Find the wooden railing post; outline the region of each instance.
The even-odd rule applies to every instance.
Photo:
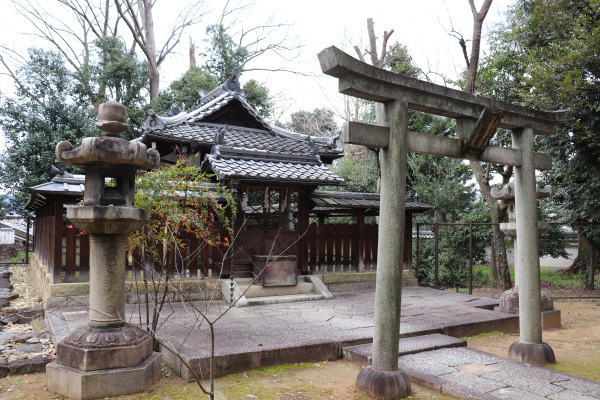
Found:
[[[357,268],[358,272],[364,272],[365,268],[365,247],[366,249],[365,242],[366,240],[365,235],[365,230],[364,219],[365,215],[364,210],[359,210],[357,215],[358,235],[358,244],[359,242],[358,251],[358,264]]]
[[[63,197],[60,196],[55,200],[52,218],[52,226],[53,236],[50,261],[51,265],[49,266],[52,272],[53,283],[61,283],[62,263],[62,257],[63,225]]]

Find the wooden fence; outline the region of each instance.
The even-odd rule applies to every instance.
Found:
[[[354,271],[364,272],[376,269],[377,246],[378,240],[378,226],[374,224],[365,224],[362,235],[359,224],[341,224],[311,223],[308,233],[309,255],[309,270],[313,273],[320,273]]]
[[[358,224],[323,224],[312,223],[307,233],[309,269],[311,273],[325,273],[351,271],[366,271],[375,270],[376,266],[378,235],[377,224],[364,224],[363,235]],[[156,245],[160,258],[166,261],[158,272],[165,272],[172,276],[195,277],[217,276],[221,272],[229,273],[230,265],[224,265],[222,270],[223,257],[227,249],[223,247],[215,247],[204,243],[190,234],[182,234],[181,239],[184,244],[176,251],[172,248],[165,250],[161,243]],[[68,227],[63,230],[62,262],[59,282],[83,282],[89,280],[89,265],[90,255],[89,236],[72,227]],[[137,275],[143,268],[141,254],[135,252],[131,256],[127,255],[127,278]]]
[[[178,275],[185,277],[198,277],[213,276],[219,273],[226,248],[216,247],[204,243],[192,235],[183,233],[181,239],[184,244],[176,251],[170,247],[164,255],[164,248],[162,244],[155,245],[161,258],[165,261],[157,272],[167,272],[170,276]],[[90,255],[89,236],[75,228],[69,227],[63,229],[62,263],[60,272],[60,282],[84,282],[89,280],[89,265]],[[143,268],[142,258],[140,252],[134,252],[131,256],[127,254],[126,261],[127,277],[131,279],[134,275],[138,275]],[[184,265],[184,270],[176,269],[178,265]]]

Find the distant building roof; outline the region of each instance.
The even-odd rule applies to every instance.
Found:
[[[273,182],[313,185],[323,184],[332,185],[342,184],[343,180],[323,166],[323,162],[330,162],[343,155],[343,149],[336,146],[337,137],[314,137],[289,131],[266,122],[252,107],[246,100],[236,75],[226,82],[198,100],[190,112],[183,112],[175,108],[167,116],[158,116],[151,110],[144,126],[145,133],[140,140],[148,146],[155,146],[162,156],[172,154],[176,146],[190,153],[200,152],[203,156],[203,169],[213,171],[219,180],[233,178],[243,181],[267,180]]]
[[[380,195],[376,193],[344,192],[340,191],[313,191],[310,196],[311,203],[314,205],[312,212],[321,213],[344,212],[353,211],[357,209],[362,209],[374,215],[378,215],[380,204]],[[421,213],[435,209],[435,207],[431,205],[419,202],[414,198],[407,196],[405,206],[407,211],[415,213]]]
[[[64,169],[60,170],[53,168],[53,172],[58,174],[49,182],[30,187],[29,190],[30,194],[27,203],[25,204],[25,208],[33,211],[46,204],[47,197],[44,195],[63,195],[74,198],[83,197],[85,186],[85,175],[75,175],[64,171]]]

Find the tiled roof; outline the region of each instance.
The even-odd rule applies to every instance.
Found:
[[[235,126],[229,126],[225,136],[225,144],[238,147],[263,149],[273,151],[296,153],[307,153],[316,150],[322,155],[337,157],[343,155],[343,149],[336,147],[337,137],[314,137],[289,131],[266,122],[252,107],[246,100],[235,76],[208,94],[201,97],[189,113],[180,112],[172,116],[158,116],[151,109],[148,118],[144,125],[145,135],[141,140],[146,144],[155,139],[181,143],[195,141],[199,144],[211,145],[215,144],[215,138],[219,128],[225,125],[203,122],[208,117],[232,102],[237,102],[261,129],[254,129]]]
[[[83,196],[85,188],[85,175],[74,175],[69,173],[57,174],[50,182],[43,183],[29,188],[30,195],[28,200],[24,207],[29,210],[34,210],[46,204],[46,197],[43,195],[64,195],[68,197],[74,198]]]
[[[340,192],[342,191],[315,191],[311,194],[310,199],[316,208],[312,211],[338,209],[379,209],[380,203],[380,195],[376,193]],[[435,209],[434,206],[416,201],[414,198],[407,197],[405,205],[406,210],[414,212],[424,212]]]
[[[333,173],[321,163],[317,156],[299,156],[290,160],[287,154],[248,152],[236,152],[235,149],[218,148],[205,158],[204,167],[209,166],[219,179],[235,179],[255,181],[271,181],[293,183],[336,185],[342,184],[344,180]]]
[[[176,142],[193,142],[215,144],[215,138],[221,129],[224,129],[223,143],[228,146],[246,149],[253,149],[271,151],[282,151],[282,149],[291,154],[306,154],[310,152],[310,146],[308,140],[299,140],[273,134],[269,131],[263,130],[231,126],[224,127],[220,124],[208,123],[191,123],[188,122],[160,131],[151,132],[150,136]]]

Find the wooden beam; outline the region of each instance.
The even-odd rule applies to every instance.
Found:
[[[399,99],[407,102],[410,109],[456,118],[466,117],[478,118],[486,107],[503,112],[504,116],[499,127],[510,129],[529,127],[539,134],[547,134],[554,133],[558,124],[566,119],[566,111],[544,112],[472,94],[393,73],[364,63],[334,47],[330,47],[319,53],[319,59],[322,71],[327,74],[339,78],[339,92],[373,101],[384,102]]]
[[[408,132],[407,151],[415,153],[480,161],[504,165],[521,166],[521,152],[515,149],[493,146],[489,146],[482,152],[463,151],[463,145],[460,139],[416,132]],[[385,138],[389,137],[389,128],[353,122],[349,122],[344,125],[344,141],[348,143],[380,148],[387,148],[388,144]],[[552,168],[552,158],[548,155],[535,153],[535,168],[539,170],[548,170]]]

